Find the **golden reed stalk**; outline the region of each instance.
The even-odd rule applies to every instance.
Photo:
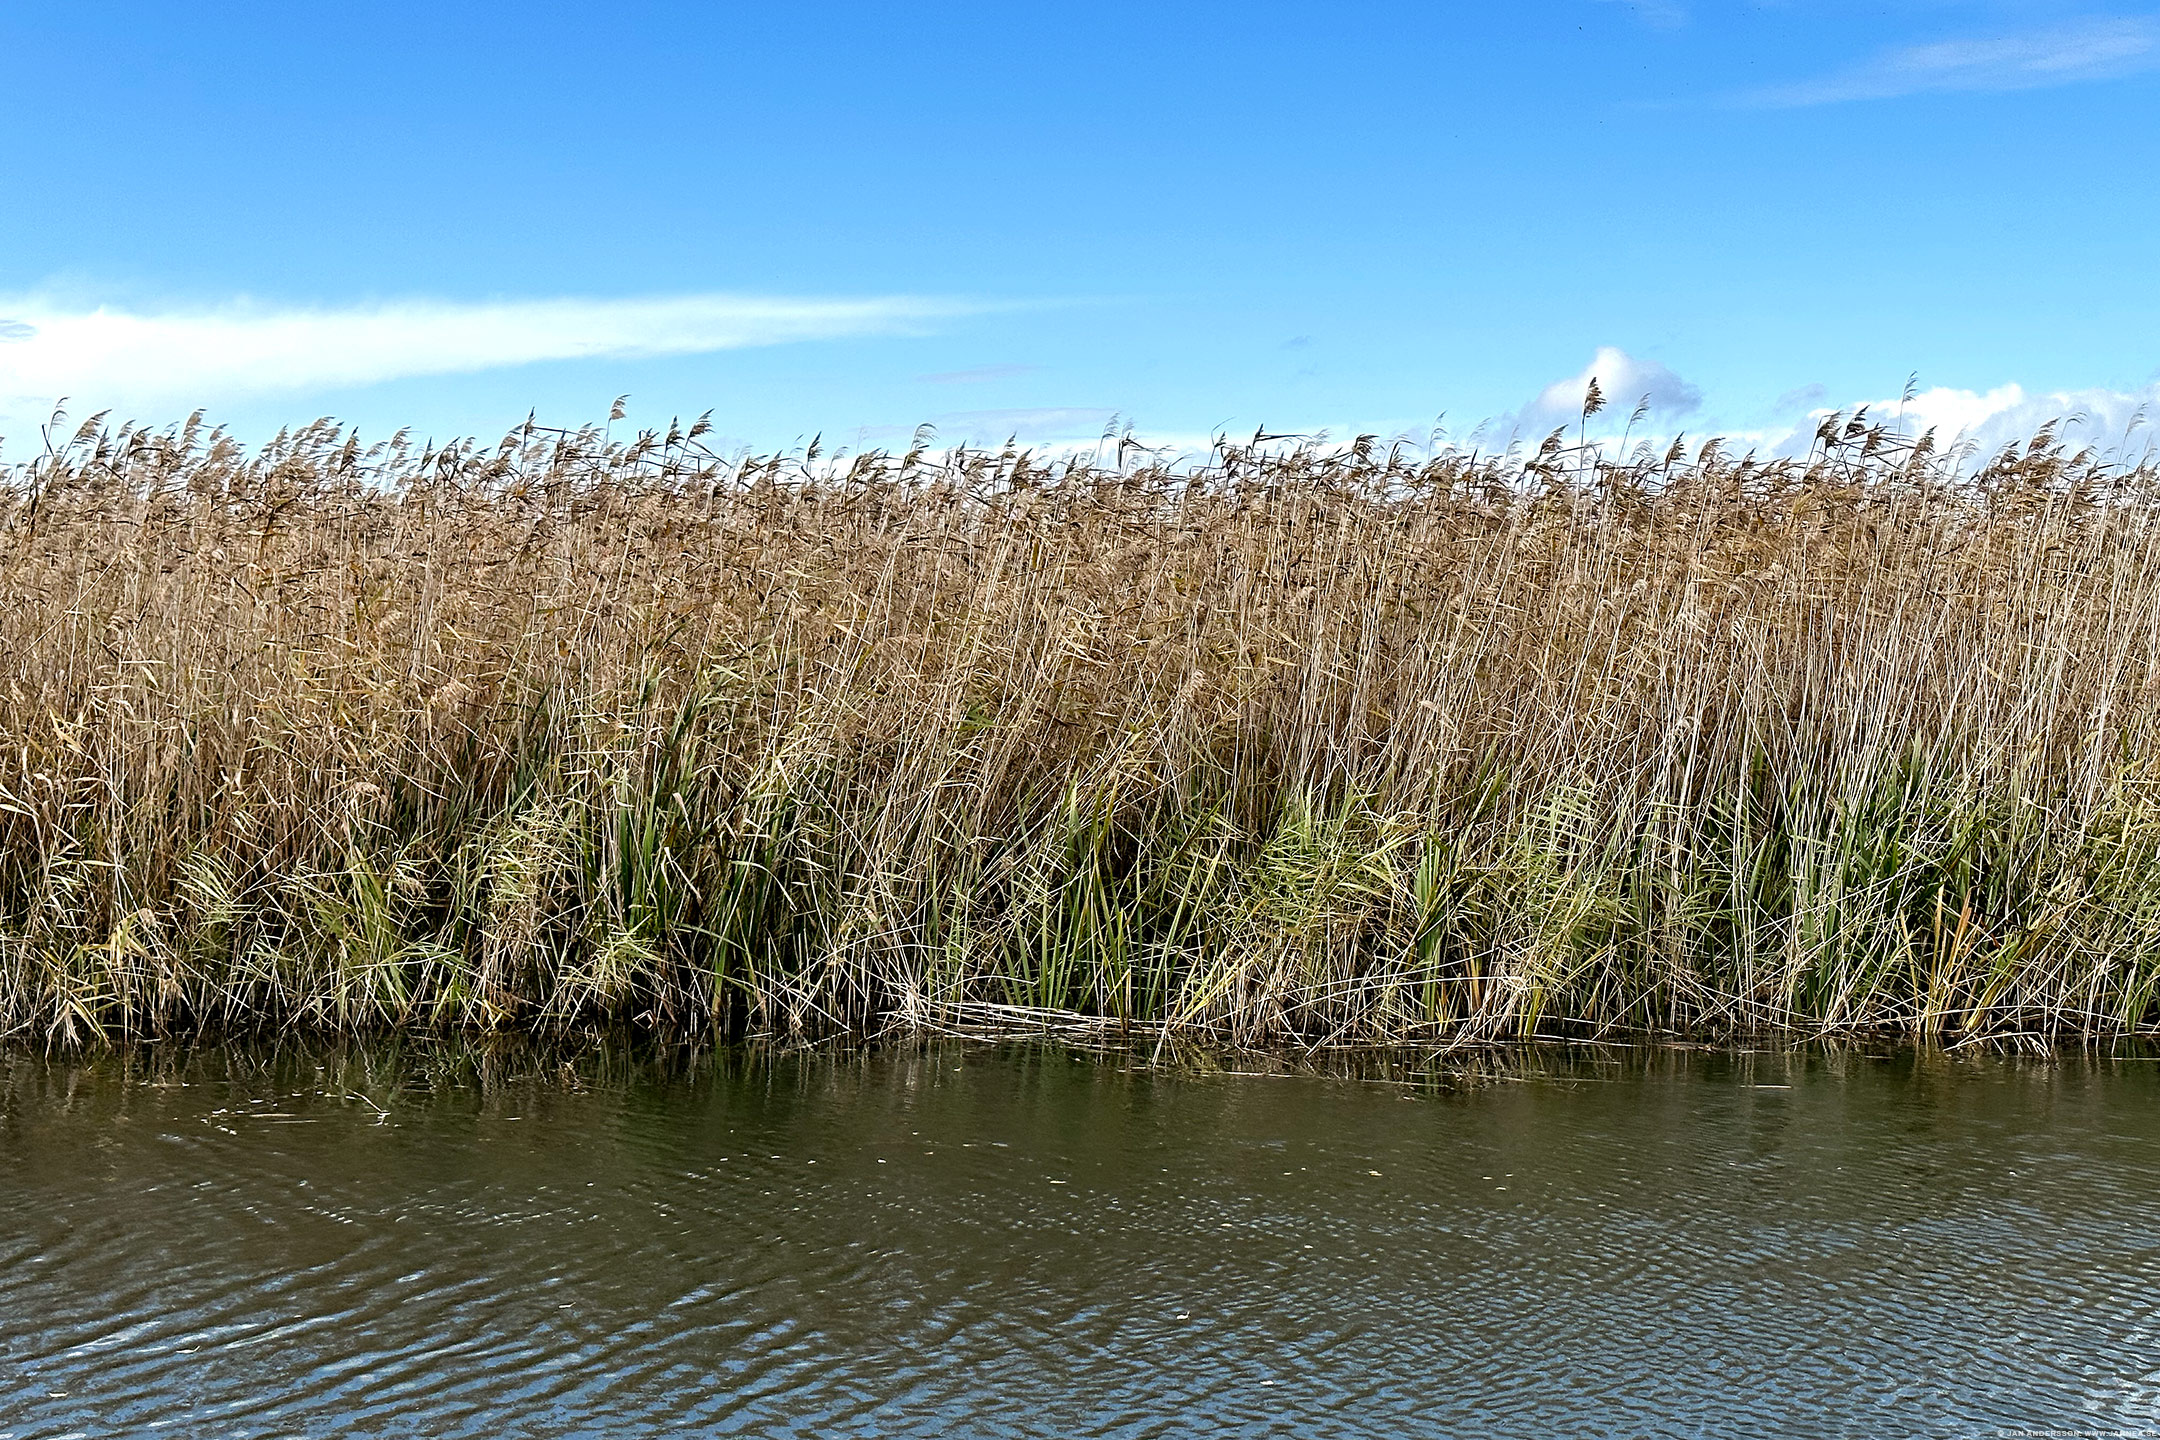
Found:
[[[250,454],[213,431],[85,431],[0,482],[0,1032],[64,1043],[215,1027],[554,1026],[619,1019],[667,1034],[804,1033],[1035,1022],[1324,1045],[1634,1031],[1878,1030],[1933,1037],[2134,1033],[2160,1025],[2160,776],[2150,752],[2160,708],[2160,473],[2070,453],[2050,433],[1960,474],[1925,445],[1833,417],[1804,462],[1640,454],[1626,462],[1551,442],[1534,457],[1230,447],[1186,468],[979,452],[723,461],[680,430],[613,445],[596,432],[518,431],[494,449],[374,447],[320,424]]]

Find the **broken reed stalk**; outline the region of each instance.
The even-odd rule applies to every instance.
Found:
[[[1615,1031],[1887,1030],[1918,1037],[2127,1034],[2160,1027],[2160,473],[2070,454],[2050,433],[1960,475],[1926,446],[1833,418],[1802,462],[1541,450],[1535,457],[1230,447],[1183,469],[979,452],[723,461],[690,435],[521,430],[496,447],[372,448],[323,423],[249,454],[217,432],[98,429],[0,478],[0,1033],[61,1044],[212,1028],[547,1027],[624,1020],[667,1034],[829,1033],[1044,1012],[1253,1045],[1433,1041]]]

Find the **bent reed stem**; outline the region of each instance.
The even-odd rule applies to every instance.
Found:
[[[1928,445],[1833,416],[1800,461],[1544,447],[1533,456],[1229,445],[1188,466],[980,451],[723,459],[680,428],[631,441],[527,426],[495,446],[373,446],[322,422],[249,453],[218,431],[84,427],[72,443],[0,475],[0,1033],[66,1045],[214,1028],[547,1027],[624,1020],[672,1035],[931,1029],[1004,1014],[1261,1044],[1359,1044],[1636,1031],[1887,1031],[1915,1037],[2139,1034],[2160,1026],[2160,687],[2160,472],[2072,453],[2049,431],[1964,473]]]

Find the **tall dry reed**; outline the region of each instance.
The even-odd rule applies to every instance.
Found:
[[[722,461],[696,436],[522,430],[496,448],[375,446],[318,424],[251,454],[212,431],[86,430],[0,480],[0,1031],[63,1042],[210,1027],[539,1026],[612,1018],[679,1033],[927,1028],[1007,1014],[1309,1045],[1629,1030],[1876,1029],[1926,1036],[2136,1032],[2160,1025],[2160,489],[2152,467],[2111,468],[2046,436],[1966,471],[1862,421],[1828,422],[1805,462],[1640,454],[1625,463],[1550,442],[1535,458],[1234,447],[1187,468],[984,453]]]

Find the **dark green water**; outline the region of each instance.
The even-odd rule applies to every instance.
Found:
[[[1535,1056],[1468,1087],[1162,1072],[1051,1050],[938,1050],[842,1059],[560,1060],[408,1050],[152,1053],[73,1063],[0,1056],[0,1436],[540,1436],[717,1434],[831,1436],[1972,1435],[2022,1428],[2139,1432],[2160,1422],[2160,1067],[2141,1061],[1658,1053],[1618,1063]]]

